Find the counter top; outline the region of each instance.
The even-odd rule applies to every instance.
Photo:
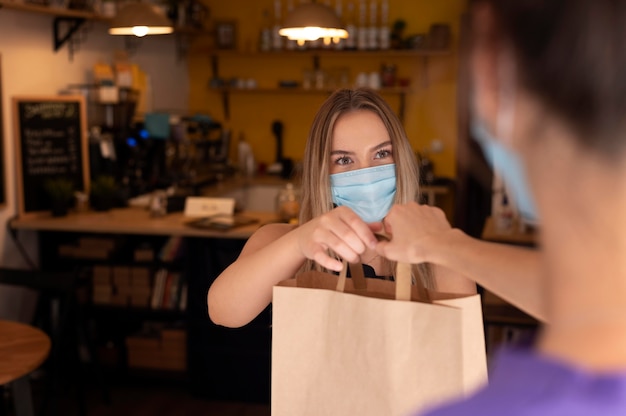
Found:
[[[512,231],[507,233],[500,232],[496,229],[494,217],[487,217],[481,238],[488,241],[513,244],[533,246],[537,244],[537,231],[530,228],[523,232],[518,231],[520,227],[516,221],[512,227]]]
[[[256,218],[259,222],[251,225],[239,227],[226,231],[199,229],[185,224],[194,219],[184,216],[182,212],[173,213],[160,217],[152,217],[149,211],[143,208],[121,208],[103,212],[89,211],[82,213],[71,213],[63,217],[53,217],[50,213],[46,212],[12,220],[10,224],[11,228],[17,229],[41,231],[84,232],[115,234],[164,235],[191,237],[200,237],[246,239],[263,224],[279,221],[275,213],[269,212],[243,212],[246,216]]]
[[[194,228],[186,224],[196,218],[184,216],[182,212],[171,213],[161,217],[152,217],[148,209],[142,206],[132,206],[127,208],[113,209],[105,212],[89,211],[79,213],[71,212],[65,217],[53,217],[48,211],[28,214],[11,221],[10,227],[14,229],[41,231],[80,232],[88,232],[114,234],[160,235],[174,236],[246,239],[263,224],[279,221],[275,212],[261,211],[243,211],[243,215],[258,219],[258,223],[237,227],[226,231]],[[250,178],[234,176],[202,189],[202,196],[213,197],[219,197],[231,191],[249,186],[265,185],[278,186],[283,186],[288,182],[276,176],[266,176]]]

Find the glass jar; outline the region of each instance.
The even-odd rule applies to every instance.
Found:
[[[288,183],[285,188],[279,191],[276,202],[276,210],[280,220],[290,223],[296,223],[298,219],[300,204],[300,192],[294,187],[292,183]]]

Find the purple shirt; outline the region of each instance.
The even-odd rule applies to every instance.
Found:
[[[591,373],[540,355],[528,349],[503,349],[496,358],[488,386],[469,398],[437,409],[424,416],[519,416],[523,415],[542,416],[594,416],[599,415],[626,416],[626,369],[610,373]]]

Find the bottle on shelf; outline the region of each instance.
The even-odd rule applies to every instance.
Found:
[[[245,139],[243,132],[240,134],[238,146],[238,165],[240,172],[244,178],[251,178],[255,175],[256,169],[256,165],[253,152],[251,146]]]
[[[379,36],[379,48],[382,50],[388,50],[391,45],[391,30],[389,24],[389,7],[388,0],[382,0],[380,11],[380,20],[378,36]]]
[[[313,42],[309,41],[296,41],[297,45],[296,45],[298,50],[304,50],[314,48]],[[302,5],[307,3],[309,1],[307,0],[300,0],[300,4]]]
[[[295,50],[297,47],[297,41],[292,39],[285,38],[284,41],[286,51],[287,50]],[[287,15],[288,15],[292,12],[294,8],[294,4],[293,1],[295,0],[287,0]]]
[[[357,29],[355,15],[355,9],[354,4],[351,0],[347,5],[346,12],[346,29],[348,33],[348,37],[344,43],[344,49],[349,50],[355,50],[357,45],[356,43],[357,33]]]
[[[276,205],[276,210],[279,217],[282,221],[293,224],[297,224],[300,207],[300,202],[299,204],[300,196],[299,191],[294,187],[292,183],[287,183],[287,185],[281,190],[277,196]]]
[[[272,30],[270,20],[270,15],[268,10],[264,8],[263,13],[262,24],[259,37],[259,50],[263,52],[267,52],[271,50],[272,46]]]
[[[366,0],[360,0],[359,7],[359,13],[357,34],[356,41],[358,50],[366,50],[368,47],[368,38],[367,15],[367,7]]]
[[[321,45],[320,45],[322,49],[332,49],[332,38],[328,37],[326,37],[321,39]],[[331,0],[326,0],[325,3],[325,5],[332,9],[331,2]]]
[[[280,0],[274,0],[274,23],[272,26],[272,50],[279,51],[283,49],[283,38],[278,32],[280,29],[282,22],[282,4]]]
[[[367,49],[372,50],[377,50],[379,46],[379,28],[377,20],[377,11],[378,9],[376,0],[370,0],[369,15],[369,22],[367,40]]]
[[[335,11],[339,19],[343,21],[343,7],[342,0],[336,0],[335,9]],[[344,49],[346,41],[346,39],[336,38],[338,39],[334,39],[334,49],[339,50],[340,50]]]

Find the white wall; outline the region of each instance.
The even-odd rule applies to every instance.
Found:
[[[2,8],[0,12],[0,39],[2,110],[2,123],[7,205],[0,207],[0,267],[28,268],[27,264],[20,255],[3,225],[17,212],[15,173],[11,97],[18,95],[52,95],[72,84],[87,83],[91,78],[91,68],[95,62],[112,62],[114,50],[125,50],[126,43],[122,37],[108,35],[106,23],[88,21],[83,29],[82,41],[70,61],[67,44],[55,53],[53,49],[53,16],[10,10]],[[188,105],[188,73],[185,59],[178,59],[175,34],[137,39],[136,48],[130,51],[130,60],[150,76],[152,88],[152,105],[154,110],[177,110],[184,112]],[[7,296],[5,287],[0,293],[0,316],[10,316],[22,303],[15,295]],[[20,239],[32,257],[36,259],[36,235],[31,232],[19,232]]]

